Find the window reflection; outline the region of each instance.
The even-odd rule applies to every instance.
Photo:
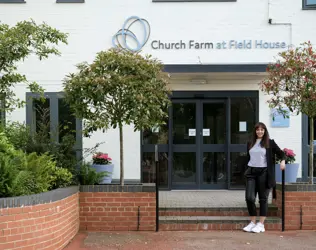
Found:
[[[243,98],[231,98],[231,144],[245,144],[248,140],[254,126],[256,122],[256,102],[257,98],[249,97]]]
[[[245,152],[235,152],[231,153],[231,166],[230,164],[231,179],[230,183],[231,187],[244,187],[245,185],[244,173],[246,165],[247,165],[247,153]]]
[[[206,152],[205,154],[204,152],[203,163],[203,183],[206,184],[210,184],[225,183],[227,179],[226,168],[226,164],[225,153],[219,152]]]
[[[172,180],[172,184],[175,185],[181,185],[196,184],[196,153],[194,152],[174,152],[173,155],[173,159]]]
[[[167,123],[158,127],[155,127],[151,129],[148,129],[144,130],[142,134],[143,138],[143,144],[167,144],[169,143],[168,139],[169,121],[168,119],[164,122]]]
[[[316,177],[316,154],[314,154],[313,161],[313,177]],[[308,163],[307,172],[308,170],[307,176],[311,176],[309,174],[309,168],[310,170],[309,165],[309,153],[308,156]]]
[[[196,104],[194,103],[174,103],[173,106],[173,144],[195,144],[196,136],[194,135],[189,135],[189,130],[192,129],[192,131],[196,131]]]
[[[155,183],[156,181],[156,170],[155,153],[151,152],[145,152],[147,153],[143,153],[141,169],[142,177],[142,182],[145,183]],[[158,156],[159,164],[159,187],[167,187],[168,185],[168,153],[161,152]]]

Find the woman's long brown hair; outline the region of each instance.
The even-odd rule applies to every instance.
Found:
[[[265,124],[261,122],[258,122],[255,126],[253,130],[252,137],[250,142],[249,149],[250,149],[255,145],[257,138],[256,130],[259,128],[265,129],[264,130],[265,132],[262,139],[260,143],[261,147],[268,148],[269,148],[269,142],[270,138],[269,133]]]

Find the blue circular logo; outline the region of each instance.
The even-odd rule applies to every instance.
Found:
[[[140,18],[136,16],[130,16],[125,22],[122,28],[113,36],[112,41],[114,47],[118,47],[119,46],[125,49],[129,50],[133,52],[137,52],[141,50],[144,47],[148,40],[150,35],[150,26],[147,20]],[[139,23],[141,27],[142,31],[142,35],[141,37],[137,37],[134,32],[133,33],[131,29],[134,23]],[[130,47],[130,45],[128,45],[128,40],[132,40],[136,45],[135,47]]]

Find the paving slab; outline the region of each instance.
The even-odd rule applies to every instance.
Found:
[[[117,233],[113,232],[109,233],[101,232],[79,233],[75,238],[65,249],[68,250],[90,250],[94,249],[107,250],[208,250],[212,249],[231,250],[236,249],[240,250],[249,249],[264,250],[268,249],[275,250],[279,249],[294,250],[308,250],[315,249],[316,243],[316,232],[312,231],[291,231],[287,232],[273,231],[267,231],[261,234],[247,233],[236,231],[210,231],[206,232],[121,232]]]
[[[246,207],[245,196],[245,190],[214,190],[200,191],[202,190],[193,191],[159,191],[159,207],[163,208],[170,207],[177,207],[182,208],[189,207],[193,207],[197,208],[202,207]],[[269,198],[269,203],[272,204],[272,193],[270,193]],[[258,196],[256,202],[258,205]]]

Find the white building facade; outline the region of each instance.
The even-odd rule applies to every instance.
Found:
[[[254,124],[259,121],[266,124],[272,137],[281,148],[292,148],[296,154],[296,161],[300,166],[297,178],[308,178],[308,123],[305,115],[291,116],[289,120],[276,119],[272,121],[271,111],[266,102],[268,98],[259,89],[258,83],[264,78],[267,64],[274,61],[278,53],[287,49],[289,45],[297,46],[306,41],[316,42],[316,31],[314,27],[316,19],[316,0],[194,0],[190,1],[172,0],[56,0],[0,0],[0,12],[1,22],[14,25],[19,21],[33,19],[38,23],[43,22],[69,34],[68,45],[60,46],[61,56],[50,58],[41,62],[32,57],[20,64],[19,71],[25,74],[30,81],[36,81],[44,87],[47,93],[48,100],[46,104],[51,110],[50,115],[51,123],[58,125],[67,116],[62,98],[62,79],[68,74],[76,70],[75,65],[84,61],[91,62],[99,51],[109,49],[119,42],[125,48],[135,50],[140,49],[142,54],[149,54],[165,63],[165,69],[171,76],[172,100],[173,104],[169,111],[169,119],[166,126],[157,130],[133,132],[133,127],[126,126],[124,130],[125,172],[126,182],[155,182],[155,169],[154,154],[155,144],[159,144],[160,178],[161,187],[167,189],[221,189],[238,188],[243,186],[243,167],[240,163],[245,153],[247,140],[252,131]],[[113,159],[115,166],[113,179],[119,179],[119,135],[117,130],[110,130],[105,133],[98,132],[89,138],[82,138],[80,132],[82,125],[78,120],[72,125],[77,131],[77,141],[84,148],[92,147],[97,143],[102,143],[100,150],[109,154]],[[21,121],[34,125],[36,119],[31,101],[27,101],[27,106],[6,116],[8,120]],[[19,98],[24,99],[29,95],[24,85],[17,85],[16,92]]]

